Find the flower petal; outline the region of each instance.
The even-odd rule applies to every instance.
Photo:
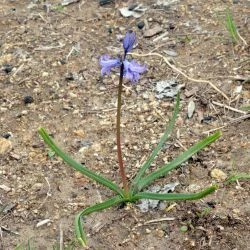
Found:
[[[125,54],[125,57],[127,53],[132,50],[134,45],[136,41],[136,33],[132,31],[128,31],[128,33],[127,31],[125,37],[123,41],[123,46]]]
[[[101,75],[108,74],[109,74],[112,68],[115,68],[120,66],[120,62],[121,63],[119,58],[112,59],[111,60],[109,55],[105,55],[101,56],[101,57],[99,62],[102,68],[101,69]]]
[[[124,63],[124,76],[133,82],[137,82],[138,81],[140,77],[140,73],[141,73],[145,72],[146,68],[146,65],[141,65],[134,60],[133,60],[130,62],[126,60],[122,63]]]

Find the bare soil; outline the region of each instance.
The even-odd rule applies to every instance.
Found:
[[[250,161],[250,120],[241,118],[245,115],[239,108],[249,104],[249,46],[240,39],[235,45],[225,27],[225,8],[230,9],[241,37],[249,44],[250,40],[249,1],[177,1],[168,7],[153,4],[158,1],[140,0],[147,10],[139,19],[122,17],[118,9],[128,3],[117,0],[102,6],[96,1],[79,1],[63,8],[58,5],[61,1],[30,1],[0,0],[0,133],[10,144],[0,156],[0,249],[14,249],[21,244],[21,249],[28,249],[29,242],[32,249],[59,249],[59,242],[63,240],[65,249],[81,249],[74,237],[73,220],[78,211],[110,197],[112,193],[76,172],[51,153],[36,131],[41,126],[47,129],[61,147],[89,168],[119,183],[115,141],[116,95],[118,78],[117,74],[100,77],[99,57],[106,53],[115,56],[122,52],[121,39],[129,28],[137,32],[138,45],[133,52],[142,55],[154,52],[167,56],[165,51],[172,50],[178,54],[172,58],[168,57],[172,64],[191,78],[209,80],[219,89],[228,96],[228,100],[208,83],[191,81],[173,69],[157,56],[133,57],[148,67],[147,73],[143,74],[137,85],[125,84],[123,95],[122,127],[124,159],[129,180],[135,175],[138,169],[157,143],[169,120],[174,106],[174,98],[157,99],[154,87],[159,80],[175,79],[182,87],[181,94],[181,110],[175,131],[152,167],[153,170],[210,133],[206,132],[220,127],[223,134],[220,139],[188,161],[185,165],[158,181],[159,185],[174,182],[180,183],[174,192],[194,192],[218,182],[219,190],[200,201],[168,202],[163,210],[157,208],[144,213],[134,204],[121,208],[116,207],[86,217],[85,229],[88,234],[89,249],[214,249],[233,250],[250,249],[250,213],[249,182],[242,180],[226,186],[223,178],[210,175],[213,169],[219,169],[228,177],[236,173],[249,173]],[[149,38],[144,38],[144,31],[160,25],[162,32]],[[192,118],[187,117],[188,105],[192,99],[196,105]],[[143,30],[138,29],[137,24],[140,20],[146,22]],[[187,232],[181,232],[181,226],[187,226]],[[47,219],[47,223],[41,226],[36,224]],[[219,106],[218,104],[228,105],[231,109]]]

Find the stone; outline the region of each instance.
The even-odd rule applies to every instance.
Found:
[[[152,27],[154,28],[149,29],[144,32],[144,36],[145,38],[149,38],[154,36],[162,32],[163,30],[164,29],[160,26],[158,25],[156,26]]]
[[[227,177],[227,175],[221,170],[216,168],[212,170],[211,173],[211,177],[216,179],[219,180],[224,181]]]
[[[0,189],[5,190],[3,191],[7,192],[11,191],[11,188],[3,184],[4,185],[0,185]]]
[[[11,141],[8,140],[4,138],[0,138],[0,155],[6,154],[7,153],[12,149],[12,145]]]

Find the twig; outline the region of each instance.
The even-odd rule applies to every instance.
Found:
[[[230,121],[222,126],[206,131],[202,132],[204,134],[208,134],[215,131],[226,127],[230,125],[239,121],[244,120],[250,118],[250,114],[246,114],[246,115],[241,116]]]
[[[218,92],[226,99],[229,100],[229,98],[225,93],[215,86],[212,82],[207,80],[197,79],[190,77],[183,72],[179,69],[170,63],[168,59],[164,56],[158,53],[154,53],[142,54],[130,53],[131,55],[136,56],[142,57],[151,56],[157,56],[163,59],[170,68],[182,75],[189,80],[194,82],[201,83],[206,83],[208,84]]]
[[[63,250],[63,234],[62,223],[60,223],[59,228],[60,232],[59,247],[60,250]]]
[[[48,23],[40,13],[37,15],[40,16],[42,20],[46,23]]]
[[[225,104],[220,103],[215,101],[212,101],[213,104],[218,106],[221,107],[226,108],[232,111],[243,114],[247,114],[247,112],[240,110],[239,110],[235,108],[233,108]]]
[[[173,217],[164,217],[166,218],[155,219],[147,221],[146,222],[142,224],[142,226],[151,224],[156,223],[162,222],[165,221],[172,221],[176,219]]]
[[[22,67],[23,69],[24,64],[21,64],[13,74],[12,76],[15,77],[18,72],[21,71]]]
[[[164,33],[153,40],[154,43],[161,39],[165,38],[169,33],[170,32],[166,32]]]
[[[242,41],[245,45],[246,47],[248,45],[246,41],[240,34],[238,30],[236,31],[238,36]]]
[[[187,148],[178,140],[176,140],[177,143],[182,149],[187,150]]]
[[[5,232],[14,234],[15,235],[19,235],[19,233],[14,231],[12,231],[9,229],[3,226],[1,226],[0,225],[1,231],[5,231]]]
[[[165,221],[172,221],[176,219],[177,218],[171,217],[166,217],[164,218],[156,219],[147,221],[142,224],[140,223],[134,226],[131,231],[133,231],[139,227],[145,226],[150,224],[157,223]]]
[[[80,51],[80,44],[78,43],[75,45],[73,45],[69,53],[66,57],[67,62],[69,58],[71,56],[73,52],[75,52],[79,53]]]
[[[238,81],[242,81],[243,83],[248,82],[250,81],[250,77],[248,76],[242,76],[238,75],[234,76],[230,75],[227,75],[227,79],[228,78]],[[206,77],[209,79],[224,79],[225,77],[226,76],[222,76],[216,75],[218,76],[214,76]],[[235,68],[238,69],[240,68]]]
[[[50,196],[51,198],[52,193],[51,192],[51,187],[47,177],[45,177],[45,179],[48,185],[48,190],[45,198],[41,205],[37,208],[40,209],[41,209],[41,208],[45,203]]]

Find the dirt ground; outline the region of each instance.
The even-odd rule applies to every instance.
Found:
[[[116,207],[85,217],[85,229],[88,235],[88,249],[158,249],[214,249],[233,250],[250,249],[250,214],[249,181],[243,180],[226,185],[224,179],[234,174],[249,173],[250,161],[250,121],[247,112],[239,109],[250,104],[249,67],[250,1],[197,0],[175,1],[168,7],[151,0],[138,0],[147,9],[140,18],[122,16],[118,9],[128,5],[123,1],[112,1],[101,6],[97,0],[89,1],[81,0],[63,7],[60,1],[1,0],[0,7],[0,152],[0,249],[60,249],[60,240],[65,249],[80,249],[74,237],[73,220],[78,211],[110,197],[111,192],[72,170],[49,150],[36,132],[39,127],[45,127],[62,148],[87,167],[119,183],[115,141],[116,98],[118,77],[116,73],[104,77],[100,75],[99,57],[104,54],[115,56],[122,52],[121,39],[129,28],[137,32],[138,45],[132,52],[142,55],[151,54],[143,57],[131,56],[141,63],[146,64],[148,69],[137,85],[125,84],[123,95],[122,132],[124,159],[130,180],[157,143],[171,115],[174,104],[174,98],[156,98],[155,85],[162,80],[175,80],[181,87],[181,110],[175,131],[153,165],[153,169],[167,162],[214,130],[221,127],[222,137],[168,176],[156,182],[160,185],[179,182],[175,192],[194,192],[208,186],[212,183],[218,183],[219,189],[213,194],[200,201],[166,202],[164,210],[158,207],[143,213],[136,204],[120,208]],[[225,24],[227,6],[231,11],[241,38],[237,43],[233,43]],[[188,118],[188,106],[193,100],[195,107],[192,117]],[[153,52],[165,56],[175,68],[169,66]],[[147,36],[147,32],[153,32],[156,26],[160,33]],[[139,30],[138,23],[143,21],[145,26]],[[212,174],[214,170],[221,170],[218,175]]]

